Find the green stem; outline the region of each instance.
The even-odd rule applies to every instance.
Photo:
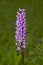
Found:
[[[24,52],[23,48],[21,48],[21,52],[22,60],[22,65],[24,65]]]

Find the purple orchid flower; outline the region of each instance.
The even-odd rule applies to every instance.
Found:
[[[19,7],[19,12],[17,12],[16,18],[17,16],[16,25],[16,35],[15,36],[16,40],[17,44],[16,42],[17,48],[17,50],[21,50],[21,48],[25,48],[26,44],[25,42],[26,34],[26,18],[25,13],[26,15],[25,10],[26,9],[20,9]]]

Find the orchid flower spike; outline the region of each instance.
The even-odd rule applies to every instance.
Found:
[[[25,42],[26,34],[26,18],[25,13],[26,15],[25,10],[26,9],[20,9],[19,7],[19,11],[17,12],[16,19],[17,17],[16,22],[16,32],[15,36],[16,40],[17,50],[21,50],[21,48],[25,48],[26,44]]]

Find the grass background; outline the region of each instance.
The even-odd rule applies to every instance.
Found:
[[[26,11],[26,16],[27,22],[26,20],[27,25],[26,23],[27,27],[27,30],[26,43],[28,43],[28,44],[25,50],[25,65],[43,65],[43,0],[0,0],[0,65],[21,65],[22,64],[21,61],[21,54],[20,56],[19,52],[16,51],[15,40],[15,29],[16,17],[16,13],[18,10],[18,8],[24,8]]]

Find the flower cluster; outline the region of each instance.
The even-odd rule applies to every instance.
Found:
[[[26,18],[25,13],[25,9],[20,9],[19,7],[19,12],[17,12],[16,18],[17,16],[16,25],[16,35],[15,36],[16,40],[17,44],[16,42],[17,48],[17,50],[21,50],[21,48],[25,48],[26,44],[25,43],[26,31]]]

